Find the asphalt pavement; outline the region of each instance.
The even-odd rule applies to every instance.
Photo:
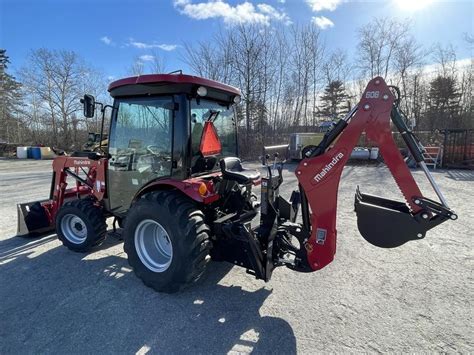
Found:
[[[359,184],[363,192],[399,199],[401,195],[385,166],[347,166],[344,170],[339,193],[337,254],[333,263],[320,271],[308,274],[297,273],[283,267],[276,270],[268,283],[256,280],[243,269],[224,263],[211,262],[202,280],[182,293],[169,295],[157,293],[143,285],[128,266],[122,243],[111,235],[103,245],[86,255],[69,251],[52,235],[37,239],[16,238],[16,203],[47,198],[50,189],[51,161],[0,160],[0,354],[25,353],[214,353],[251,353],[311,354],[325,352],[473,352],[473,285],[474,171],[436,170],[434,175],[452,208],[460,215],[457,221],[449,221],[429,232],[426,238],[395,249],[379,249],[365,242],[358,233],[353,205],[355,188]],[[287,198],[296,186],[293,163],[285,169],[281,194]],[[413,171],[427,197],[434,197],[421,171]]]

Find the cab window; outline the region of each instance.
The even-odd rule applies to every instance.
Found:
[[[193,158],[192,161],[192,169],[193,173],[197,173],[212,170],[218,167],[217,161],[222,157],[233,156],[237,156],[236,128],[233,108],[225,104],[221,104],[216,102],[203,99],[198,100],[194,99],[191,102],[191,149]],[[213,123],[222,146],[222,152],[217,156],[212,158],[203,158],[199,150],[200,146],[203,129],[205,122],[210,119],[214,120]],[[209,160],[204,163],[203,160]]]
[[[128,99],[119,100],[114,139],[111,143],[109,152],[112,156],[110,167],[116,171],[136,171],[142,174],[141,184],[153,178],[171,175],[172,132],[173,102],[171,97],[164,98]]]

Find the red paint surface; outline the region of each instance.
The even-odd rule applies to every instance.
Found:
[[[303,160],[298,166],[295,173],[299,182],[304,188],[311,210],[311,236],[308,242],[308,260],[313,270],[321,269],[333,260],[336,250],[337,233],[336,229],[337,197],[338,188],[342,170],[348,159],[362,132],[365,131],[369,139],[377,144],[386,163],[413,212],[418,212],[421,208],[413,203],[412,197],[422,195],[399,151],[392,137],[390,123],[390,114],[394,100],[393,96],[385,82],[382,78],[378,77],[370,81],[358,105],[359,108],[339,137],[335,144],[324,154],[317,157]],[[326,230],[326,238],[324,244],[317,244],[316,239],[317,229]],[[317,182],[314,177],[334,161],[335,156],[339,156],[338,160]],[[371,93],[379,91],[378,98],[372,98]],[[388,100],[383,100],[384,94],[388,95]],[[365,105],[369,105],[368,110],[363,109]]]
[[[108,92],[119,87],[127,85],[142,84],[164,83],[179,84],[194,84],[200,86],[204,86],[218,90],[228,92],[235,95],[240,95],[240,90],[234,87],[215,81],[195,76],[180,74],[151,74],[145,75],[124,78],[113,82],[109,85]]]

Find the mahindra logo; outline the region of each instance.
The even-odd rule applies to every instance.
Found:
[[[344,156],[345,155],[341,152],[339,153],[333,157],[332,161],[325,166],[319,173],[314,176],[314,180],[317,182],[320,182],[324,177]]]
[[[90,161],[88,160],[74,160],[74,164],[77,165],[90,165]]]

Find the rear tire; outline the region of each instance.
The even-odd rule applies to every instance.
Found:
[[[124,240],[124,250],[128,257],[128,261],[138,278],[142,280],[145,285],[159,292],[173,293],[198,280],[204,272],[207,263],[210,246],[209,236],[210,230],[204,221],[204,214],[191,202],[189,198],[175,191],[156,191],[146,195],[132,206],[127,215],[123,232]]]
[[[60,209],[56,217],[56,229],[58,238],[67,248],[76,252],[87,252],[93,247],[102,243],[106,236],[106,232],[107,228],[106,221],[101,208],[95,205],[93,199],[79,199],[65,203]]]

